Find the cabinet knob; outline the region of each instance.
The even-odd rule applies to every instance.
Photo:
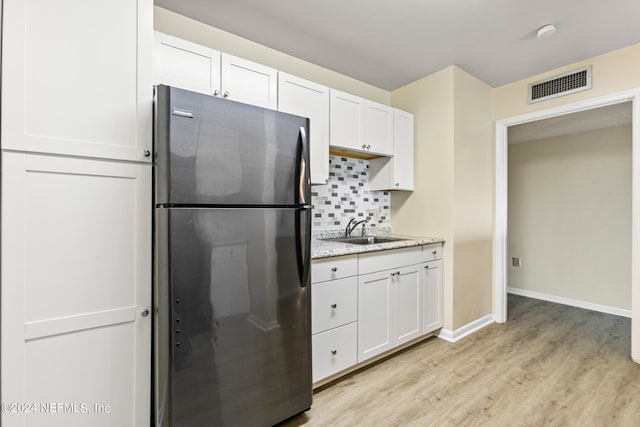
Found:
[[[226,98],[230,96],[230,93],[227,91],[225,91],[223,95],[224,98]]]
[[[213,94],[214,96],[218,96],[220,95],[220,91],[217,89],[215,90],[214,90]]]
[[[149,157],[151,154],[150,150],[144,150],[143,154],[144,154],[145,157]]]
[[[337,267],[334,267],[332,268],[331,269],[332,272],[337,272]]]
[[[331,308],[333,309],[337,308],[337,304],[333,303],[335,304],[331,304]]]
[[[367,145],[366,148],[369,149],[370,149],[370,145]]]
[[[423,267],[426,269],[429,269],[429,266],[427,265]]]
[[[437,251],[435,250],[433,251],[432,252],[433,255],[437,255]]]
[[[331,350],[331,354],[334,355],[338,354],[337,353],[337,350]]]
[[[325,183],[329,183],[329,178],[326,178],[325,181]]]
[[[362,147],[362,149],[366,149],[366,144],[363,144]]]
[[[141,314],[142,317],[147,317],[149,314],[149,310],[147,309],[143,309],[145,310],[142,310],[140,314]]]
[[[399,182],[395,183],[395,186],[398,187],[399,187]]]

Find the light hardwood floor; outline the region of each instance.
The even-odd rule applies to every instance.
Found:
[[[314,402],[311,410],[286,422],[285,426],[603,426],[640,426],[640,365],[630,360],[630,320],[616,316],[510,295],[508,323],[494,324],[454,344],[433,338],[379,364],[354,374],[314,395]]]

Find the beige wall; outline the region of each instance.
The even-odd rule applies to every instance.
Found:
[[[445,237],[446,241],[444,255],[444,329],[454,330],[491,312],[492,200],[493,175],[492,146],[492,88],[455,66],[452,66],[391,92],[392,106],[415,113],[415,191],[411,193],[393,192],[391,219],[393,230],[397,233]]]
[[[499,119],[515,116],[526,113],[597,97],[640,87],[640,43],[629,47],[618,50],[577,63],[500,87],[495,89],[494,118]],[[591,90],[584,91],[550,100],[532,104],[527,104],[527,88],[530,83],[578,68],[587,65],[592,65],[593,86]]]
[[[509,145],[509,178],[508,257],[519,256],[523,259],[521,268],[508,267],[509,286],[522,289],[623,309],[631,309],[631,125],[605,129]]]
[[[390,101],[390,92],[362,82],[344,75],[259,44],[211,26],[199,22],[159,7],[154,6],[154,29],[161,32],[237,56],[272,67],[297,76],[340,90],[388,105]]]
[[[473,76],[456,67],[454,73],[454,220],[453,330],[492,312],[493,184],[493,132],[492,128],[493,102],[493,89]]]

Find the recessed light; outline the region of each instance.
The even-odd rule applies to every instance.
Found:
[[[552,24],[548,24],[538,29],[537,34],[537,38],[540,39],[545,39],[551,37],[556,31],[556,26]]]

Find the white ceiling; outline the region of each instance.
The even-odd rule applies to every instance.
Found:
[[[509,144],[519,143],[546,139],[560,136],[580,133],[617,126],[627,125],[631,127],[632,121],[632,108],[631,101],[578,112],[536,121],[514,126],[508,127],[508,140]]]
[[[157,5],[267,46],[388,90],[392,90],[453,64],[495,87],[623,47],[640,42],[640,0],[316,0],[154,0]],[[557,24],[558,32],[548,40],[536,40],[535,33],[538,28],[549,23]]]

